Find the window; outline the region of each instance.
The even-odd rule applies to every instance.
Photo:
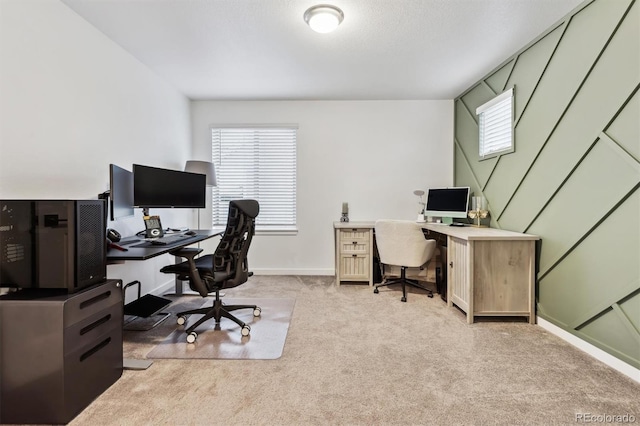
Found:
[[[509,89],[476,109],[476,113],[479,117],[479,155],[481,160],[484,159],[494,157],[499,154],[509,153],[514,151],[513,135],[513,89]]]
[[[297,124],[284,126],[240,126],[236,127],[222,126],[212,127],[212,160],[216,167],[217,186],[212,188],[212,218],[214,227],[226,226],[228,206],[230,200],[246,198],[256,199],[260,205],[260,212],[256,220],[256,231],[296,231],[296,154]]]

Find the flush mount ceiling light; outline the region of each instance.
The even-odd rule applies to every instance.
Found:
[[[344,13],[338,8],[332,5],[320,4],[322,5],[311,6],[304,14],[304,20],[313,30],[319,33],[328,33],[334,31],[343,20],[344,18]]]

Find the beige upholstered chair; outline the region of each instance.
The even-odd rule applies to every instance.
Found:
[[[379,293],[378,288],[401,282],[403,294],[401,300],[406,303],[406,285],[410,285],[427,291],[429,297],[433,297],[433,292],[421,286],[418,281],[406,279],[406,268],[420,267],[428,263],[434,255],[437,241],[426,239],[419,224],[413,221],[401,220],[378,220],[375,224],[375,236],[381,264],[400,267],[401,275],[399,279],[386,280],[382,283],[375,286],[374,293]]]

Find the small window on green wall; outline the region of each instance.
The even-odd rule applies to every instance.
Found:
[[[500,94],[476,109],[476,113],[479,118],[479,155],[481,160],[493,157],[502,154],[509,153],[514,151],[513,125],[513,95],[514,89],[512,88]]]

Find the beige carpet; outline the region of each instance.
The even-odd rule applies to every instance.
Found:
[[[217,327],[213,319],[205,322],[194,329],[198,335],[196,342],[192,344],[187,343],[184,330],[200,319],[202,315],[191,315],[184,326],[179,326],[163,341],[159,344],[148,354],[146,358],[161,359],[278,359],[282,354],[295,301],[289,298],[224,299],[227,305],[239,304],[258,305],[262,310],[261,317],[253,317],[253,309],[245,309],[232,312],[238,319],[250,325],[251,331],[249,336],[242,336],[238,325],[233,321],[223,318]],[[211,306],[212,302],[208,299],[201,307]]]
[[[580,415],[635,415],[637,425],[640,418],[640,384],[610,368],[538,326],[504,319],[467,324],[463,311],[448,307],[439,297],[429,298],[421,291],[410,289],[407,302],[401,303],[399,287],[386,288],[376,295],[368,285],[356,284],[336,286],[333,276],[254,276],[245,284],[229,290],[225,298],[293,298],[295,305],[282,356],[274,360],[156,359],[149,369],[141,371],[129,370],[71,422],[69,426],[162,426],[167,425],[312,426],[515,425],[580,425],[576,420]],[[142,359],[176,328],[174,315],[149,332],[124,332],[124,357]],[[167,310],[172,313],[202,305],[202,297],[178,297]]]

